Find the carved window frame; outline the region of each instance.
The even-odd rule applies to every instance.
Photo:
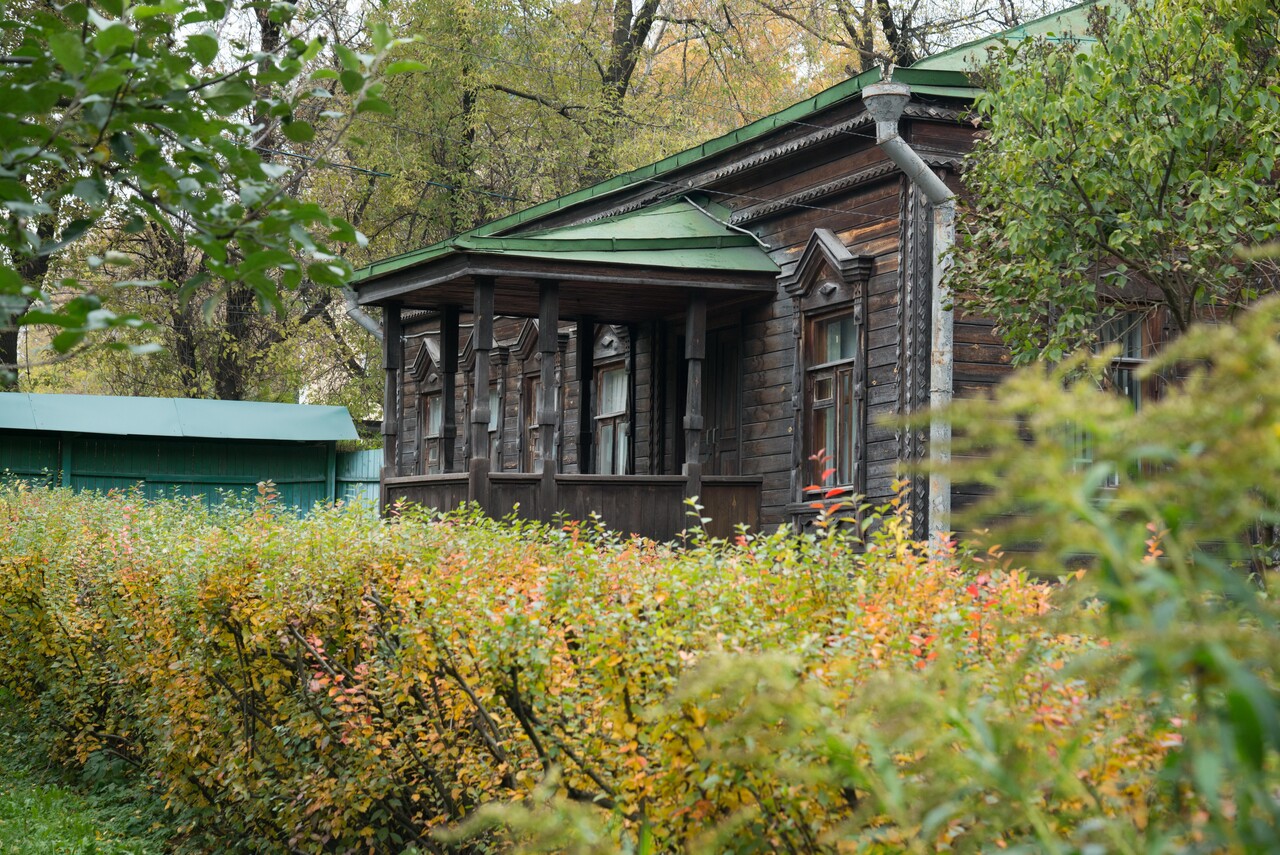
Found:
[[[438,344],[433,336],[424,336],[409,370],[417,386],[416,416],[417,420],[417,455],[416,470],[419,475],[441,474],[443,470],[442,441],[443,411],[443,386],[439,366]],[[433,429],[432,424],[433,403],[438,420]]]
[[[518,399],[518,469],[522,472],[536,472],[541,428],[538,421],[538,412],[541,383],[542,355],[538,349],[539,341],[539,322],[531,319],[525,322],[512,349],[514,357],[519,364],[517,393]],[[560,408],[557,388],[556,409]]]
[[[629,356],[629,334],[626,328],[618,325],[599,325],[593,345],[594,384],[593,395],[594,446],[593,463],[595,474],[610,475],[631,475],[632,445],[634,438],[632,403],[634,378]],[[606,377],[619,374],[622,378],[622,406],[604,410]],[[605,454],[606,443],[610,454]],[[606,461],[611,463],[606,472]],[[606,435],[611,439],[605,443]]]
[[[836,468],[835,481],[821,486],[841,486],[848,492],[865,495],[867,462],[867,366],[869,353],[866,293],[873,262],[870,256],[852,253],[831,230],[816,228],[794,269],[780,277],[781,288],[793,299],[795,347],[792,394],[795,423],[793,427],[793,501],[800,503],[820,497],[807,494],[803,487],[821,482],[824,468]],[[814,435],[817,409],[825,409],[827,398],[815,398],[816,384],[829,377],[834,385],[844,381],[847,390],[830,398],[833,412],[845,405],[853,421],[852,458],[816,463],[809,458],[824,450]],[[853,323],[854,343],[838,360],[814,353],[819,330],[840,319]]]
[[[822,455],[822,471],[833,470],[831,477],[823,479],[825,487],[841,487],[859,494],[865,493],[866,381],[867,354],[865,325],[861,297],[854,297],[846,304],[829,311],[806,312],[804,335],[805,369],[805,405],[804,410],[806,459]],[[831,351],[833,328],[838,330],[852,341],[841,343],[834,355]]]

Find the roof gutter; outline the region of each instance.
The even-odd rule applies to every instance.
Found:
[[[951,425],[945,412],[953,398],[954,352],[954,320],[949,291],[944,278],[955,236],[956,203],[954,194],[913,149],[899,136],[898,121],[911,95],[911,87],[904,83],[884,82],[864,86],[862,94],[867,109],[876,122],[877,144],[924,194],[933,207],[931,341],[930,364],[930,413],[928,527],[930,538],[940,546],[951,536],[951,484],[949,474],[944,471],[950,462]]]

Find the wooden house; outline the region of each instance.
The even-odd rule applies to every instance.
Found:
[[[688,525],[685,497],[696,496],[717,530],[803,522],[814,513],[805,487],[819,478],[818,453],[828,456],[834,482],[875,502],[888,498],[904,464],[927,454],[928,431],[902,430],[894,420],[928,407],[932,288],[931,210],[922,192],[881,150],[862,93],[881,78],[878,68],[700,146],[420,250],[375,263],[360,273],[359,302],[386,311],[384,502],[403,498],[446,510],[470,499],[499,517],[514,509],[532,518],[600,516],[618,530],[667,539]],[[952,188],[977,131],[965,114],[977,91],[967,70],[979,48],[969,46],[894,72],[912,91],[899,125],[902,139]],[[1006,376],[1010,356],[981,318],[956,318],[951,373],[957,395],[973,394]],[[926,511],[924,489],[913,495],[922,524]]]

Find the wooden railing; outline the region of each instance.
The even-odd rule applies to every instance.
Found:
[[[554,513],[545,513],[541,506],[540,475],[525,473],[490,473],[485,511],[496,519],[514,513],[525,519],[548,519],[557,513],[570,520],[587,520],[594,514],[609,528],[625,534],[638,534],[658,540],[669,540],[695,524],[684,498],[688,481],[684,476],[619,476],[562,474],[555,476],[557,503]],[[731,536],[742,523],[752,530],[759,528],[761,500],[761,479],[741,476],[702,476],[701,515],[712,520],[706,527],[715,536]],[[383,484],[385,504],[403,500],[444,511],[453,510],[468,500],[468,474],[454,474],[385,478]]]

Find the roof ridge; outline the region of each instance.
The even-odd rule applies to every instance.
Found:
[[[461,239],[494,236],[498,233],[627,189],[648,179],[657,177],[732,149],[773,131],[834,106],[859,94],[864,87],[881,79],[883,70],[876,67],[845,79],[803,100],[692,147],[564,195],[531,206],[426,246],[376,260],[356,271],[353,282],[359,282],[439,255]],[[1098,0],[1087,0],[1077,5],[990,36],[985,36],[927,58],[912,66],[895,69],[895,77],[916,85],[957,86],[968,79],[966,73],[957,69],[933,68],[922,65],[930,60],[972,47],[987,40],[1076,9],[1095,4]]]

